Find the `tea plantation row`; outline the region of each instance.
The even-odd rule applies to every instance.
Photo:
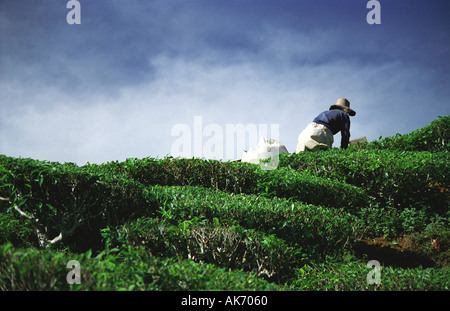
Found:
[[[449,117],[444,117],[415,132],[341,150],[337,149],[312,153],[281,155],[277,170],[261,170],[258,165],[197,159],[149,158],[82,166],[0,156],[0,289],[6,290],[41,289],[106,290],[213,290],[448,290],[450,272],[448,266],[450,234],[449,227]],[[361,251],[361,244],[379,238],[388,239],[394,246],[403,240],[402,247],[419,258],[426,258],[427,266],[398,264],[392,266],[382,258],[369,258],[369,252]],[[367,284],[367,263],[370,259],[378,259],[383,263],[382,284]],[[82,284],[68,284],[66,264],[70,260],[79,260],[82,267]]]

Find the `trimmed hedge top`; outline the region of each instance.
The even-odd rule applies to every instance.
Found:
[[[278,168],[274,170],[261,170],[259,165],[198,159],[153,158],[135,159],[82,166],[9,157],[0,154],[0,230],[0,255],[5,261],[0,268],[10,274],[1,274],[1,280],[17,286],[26,289],[34,287],[25,280],[35,273],[54,284],[51,273],[42,270],[38,267],[31,267],[33,258],[53,265],[60,264],[57,251],[31,252],[29,258],[13,249],[17,246],[39,248],[37,240],[44,246],[54,247],[54,241],[61,241],[61,248],[77,253],[92,249],[99,256],[79,255],[90,266],[102,265],[98,273],[93,269],[85,277],[88,281],[79,288],[126,288],[121,275],[136,282],[138,289],[191,289],[193,285],[224,289],[224,282],[256,282],[253,288],[262,289],[272,288],[270,284],[258,281],[259,275],[276,281],[293,280],[293,275],[301,276],[296,286],[303,286],[306,279],[314,287],[312,278],[318,272],[304,265],[323,263],[331,258],[344,258],[358,239],[414,233],[424,252],[433,255],[442,263],[447,263],[449,239],[448,231],[450,188],[449,117],[442,117],[418,131],[348,148],[295,154],[281,154]],[[217,278],[228,269],[241,270],[251,274],[226,272],[219,281],[194,276],[205,267],[210,278]],[[98,274],[109,270],[119,272],[108,280],[116,284],[111,286]],[[23,268],[13,264],[17,257],[30,265]],[[145,270],[135,270],[125,262],[132,262]],[[180,286],[186,276],[190,281]],[[142,264],[138,261],[144,258],[148,263]],[[216,270],[212,264],[220,266],[222,270]]]

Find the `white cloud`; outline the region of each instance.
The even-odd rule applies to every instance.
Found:
[[[69,96],[64,89],[36,89],[26,94],[10,93],[10,98],[23,103],[21,110],[12,115],[1,128],[10,132],[2,146],[7,154],[59,161],[83,163],[123,160],[129,157],[163,157],[169,153],[176,138],[171,136],[171,130],[176,124],[183,123],[193,126],[194,116],[202,115],[204,125],[217,124],[225,130],[227,124],[279,124],[281,142],[285,144],[292,153],[295,149],[297,134],[320,112],[327,109],[339,97],[348,97],[358,114],[352,121],[352,137],[366,136],[371,140],[398,126],[380,121],[389,118],[389,122],[395,122],[394,113],[402,112],[396,101],[408,101],[412,106],[423,100],[417,97],[419,92],[412,90],[410,94],[404,92],[411,82],[407,78],[417,73],[415,68],[402,68],[400,63],[376,67],[370,66],[358,67],[350,62],[297,66],[294,70],[282,63],[278,68],[270,63],[269,54],[239,62],[227,63],[207,56],[190,59],[162,55],[150,61],[154,71],[153,78],[136,86],[128,86],[117,91],[117,97],[84,95],[79,98]],[[335,145],[339,145],[340,136],[335,137]],[[24,85],[16,85],[13,89],[23,89]],[[399,121],[399,126],[406,121]]]
[[[0,77],[1,108],[2,114],[0,153],[10,155],[65,162],[69,161],[79,163],[121,160],[130,157],[163,157],[169,153],[176,138],[171,136],[171,130],[176,124],[183,123],[193,127],[194,116],[202,116],[204,125],[217,124],[225,131],[226,124],[279,124],[280,140],[291,152],[295,151],[297,136],[314,117],[335,102],[338,97],[348,97],[358,114],[352,120],[352,138],[366,136],[371,140],[401,132],[411,131],[448,112],[441,109],[446,104],[440,103],[450,95],[437,80],[434,69],[401,59],[384,61],[382,56],[362,61],[361,54],[370,53],[376,46],[375,41],[362,42],[346,52],[340,40],[348,34],[319,27],[308,33],[285,27],[276,27],[268,22],[256,32],[257,26],[247,33],[249,43],[235,48],[200,41],[215,34],[202,28],[207,23],[214,24],[214,13],[197,24],[190,24],[201,17],[199,11],[177,11],[171,21],[154,21],[149,24],[149,38],[166,38],[154,49],[152,40],[139,44],[133,43],[145,52],[130,54],[140,56],[136,63],[142,63],[138,77],[133,77],[134,67],[124,70],[123,55],[133,51],[120,43],[120,54],[104,50],[111,35],[91,50],[66,54],[70,46],[52,51],[53,47],[38,43],[36,50],[49,52],[48,58],[34,64],[30,61],[22,63],[11,55],[0,55],[3,67],[8,74]],[[128,10],[118,14],[121,21],[132,17],[140,18],[147,13]],[[225,26],[232,35],[239,33],[239,29],[233,27],[222,19],[218,25]],[[118,38],[123,40],[134,24],[121,28]],[[170,15],[163,2],[158,2],[166,17]],[[167,35],[155,35],[156,31],[168,30]],[[110,29],[104,25],[99,36]],[[335,138],[335,146],[339,145],[339,133]],[[83,35],[78,35],[77,42],[83,42]],[[221,31],[220,27],[216,25],[214,31]],[[121,66],[114,67],[116,60]],[[155,15],[158,10],[149,13]]]

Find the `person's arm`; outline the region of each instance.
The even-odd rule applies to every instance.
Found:
[[[350,135],[350,120],[348,116],[347,114],[347,116],[344,120],[341,130],[341,148],[345,149],[348,148],[349,141]]]

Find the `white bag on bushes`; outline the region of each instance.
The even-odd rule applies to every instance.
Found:
[[[254,164],[261,164],[261,169],[275,169],[278,165],[278,157],[279,153],[289,153],[286,147],[278,141],[274,139],[265,140],[262,136],[259,141],[257,146],[243,153],[241,161]],[[269,159],[270,158],[272,159],[268,162],[262,162],[259,160],[265,160]]]

